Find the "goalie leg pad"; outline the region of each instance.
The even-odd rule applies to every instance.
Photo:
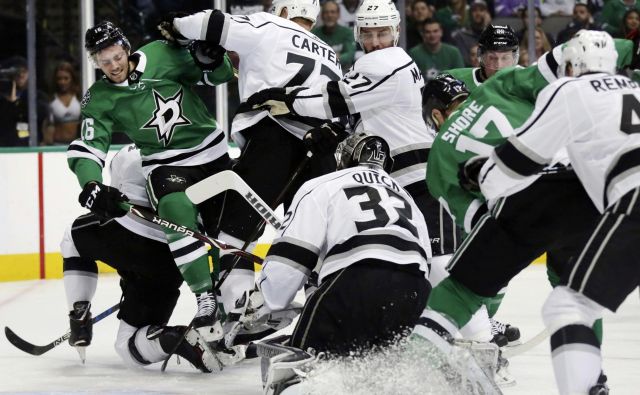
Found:
[[[261,343],[257,345],[257,353],[261,358],[261,366],[262,380],[265,394],[278,394],[287,387],[301,381],[312,367],[315,357],[307,352],[297,348],[274,343]]]

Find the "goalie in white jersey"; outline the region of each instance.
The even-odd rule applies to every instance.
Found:
[[[335,153],[339,171],[309,181],[302,186],[296,195],[276,238],[269,251],[258,282],[268,309],[279,310],[288,306],[313,270],[318,266],[320,286],[308,299],[291,338],[290,345],[305,350],[310,347],[319,352],[323,351],[338,354],[362,351],[372,347],[386,345],[407,334],[415,324],[425,306],[430,289],[427,278],[430,255],[428,234],[422,215],[409,195],[385,170],[391,167],[388,144],[381,138],[357,132],[342,142]]]
[[[256,108],[271,107],[271,113],[275,115],[291,114],[329,119],[337,117],[350,116],[350,122],[354,131],[373,130],[388,141],[395,164],[390,174],[400,185],[409,191],[425,216],[431,238],[431,248],[435,256],[450,254],[456,249],[458,236],[454,225],[448,213],[429,195],[425,181],[427,160],[435,132],[427,127],[421,115],[421,102],[424,80],[419,69],[404,49],[398,46],[400,16],[393,2],[389,0],[365,0],[356,11],[355,40],[360,43],[366,54],[358,59],[341,81],[332,81],[314,85],[305,89],[270,89],[255,94],[247,102]]]
[[[201,40],[220,45],[227,50],[237,52],[240,58],[239,73],[239,94],[242,102],[259,90],[274,87],[313,86],[342,78],[341,64],[334,50],[310,32],[320,10],[318,0],[275,0],[270,14],[262,12],[249,15],[232,15],[216,10],[209,10],[169,21],[159,26],[167,38],[178,41],[182,39]],[[316,155],[311,160],[311,166],[285,196],[285,207],[304,180],[335,170],[331,156],[338,141],[331,129],[311,128],[324,124],[326,116],[317,118],[294,116],[275,118],[265,109],[255,110],[242,103],[232,123],[231,136],[242,149],[240,158],[233,168],[267,204],[273,204],[298,165],[304,159],[308,149],[301,139],[308,133],[322,135],[323,140],[330,139],[328,152],[312,149]],[[235,245],[241,245],[249,239],[260,217],[242,198],[235,199],[227,196],[220,223],[221,231],[219,238]],[[221,288],[223,304],[228,313],[234,306],[234,302],[254,285],[253,261],[240,260]],[[221,274],[229,270],[236,258],[221,254]]]
[[[566,148],[575,171],[593,202],[603,214],[582,251],[576,251],[577,259],[572,269],[566,273],[560,286],[555,288],[543,306],[543,319],[551,335],[552,358],[558,387],[561,394],[608,394],[607,386],[598,382],[602,363],[599,344],[591,327],[595,320],[601,318],[605,308],[614,312],[631,292],[638,287],[640,275],[640,199],[640,122],[640,86],[626,77],[614,75],[617,56],[612,38],[606,33],[582,30],[563,48],[563,62],[567,69],[566,74],[578,78],[563,78],[551,84],[539,94],[534,112],[526,123],[502,145],[496,148],[479,173],[482,192],[489,199],[508,195],[529,181],[530,177],[549,163],[560,149]]]

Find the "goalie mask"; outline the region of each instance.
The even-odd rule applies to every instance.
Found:
[[[364,50],[365,47],[364,42],[366,38],[362,36],[362,28],[388,27],[393,41],[393,46],[397,46],[399,38],[399,33],[400,15],[394,4],[391,0],[364,0],[356,12],[356,22],[354,28],[354,35],[355,39]]]
[[[478,45],[478,56],[480,64],[485,70],[485,74],[489,76],[506,67],[514,66],[518,64],[519,54],[519,41],[515,33],[511,27],[507,25],[502,26],[496,25],[489,25],[484,29],[479,38]]]
[[[573,38],[566,43],[562,50],[562,57],[561,74],[565,75],[566,64],[570,64],[572,68],[572,75],[576,77],[589,72],[604,72],[610,74],[615,74],[618,54],[616,50],[613,38],[607,33],[602,31],[580,30]]]
[[[445,115],[453,103],[457,100],[465,100],[470,94],[465,84],[461,81],[449,74],[440,74],[434,79],[428,81],[424,89],[422,101],[423,117],[426,123],[435,130],[438,130],[440,126],[437,121],[433,118],[433,110],[436,109],[440,111]]]
[[[88,29],[85,34],[85,48],[92,57],[94,55],[103,49],[113,45],[120,45],[127,51],[129,51],[131,47],[128,40],[120,28],[108,21],[104,21],[99,24]]]
[[[287,19],[299,18],[303,18],[308,20],[315,24],[318,15],[320,11],[319,0],[274,0],[269,13],[279,16],[285,7],[287,10]]]
[[[393,164],[393,159],[391,158],[389,144],[381,137],[362,132],[358,132],[351,135],[338,144],[335,155],[337,166],[337,170],[340,170],[356,166],[363,165],[380,168],[390,174]]]

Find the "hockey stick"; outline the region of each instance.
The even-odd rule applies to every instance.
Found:
[[[64,335],[45,345],[39,346],[26,341],[20,337],[8,327],[5,327],[5,335],[10,343],[19,349],[29,354],[37,356],[41,355],[47,352],[68,340],[71,334],[70,330],[65,333]],[[91,320],[93,324],[98,322],[120,309],[120,305],[119,303],[102,312]]]
[[[233,190],[239,193],[262,217],[266,221],[276,229],[278,229],[282,223],[275,213],[251,188],[238,174],[230,170],[226,170],[208,177],[192,185],[184,191],[193,204],[199,204],[206,200],[227,190]]]
[[[278,207],[282,202],[286,194],[302,171],[305,169],[313,154],[311,151],[308,151],[304,159],[303,159],[289,179],[287,183],[283,188],[275,200],[271,207]],[[241,249],[242,251],[246,250],[251,243],[253,239],[257,238],[264,226],[265,221],[259,221],[257,225],[254,228],[251,234],[244,244]],[[217,292],[230,273],[237,265],[241,257],[237,255],[231,266],[220,279],[214,288],[214,292]]]
[[[502,350],[502,356],[507,359],[520,355],[534,348],[548,337],[550,332],[545,328],[539,333],[535,336],[524,343],[519,345],[508,347],[504,347]]]
[[[277,207],[282,201],[287,192],[293,184],[293,183],[308,163],[313,154],[309,151],[305,157],[298,166],[276,199],[272,207]],[[236,267],[242,255],[237,254],[231,266],[224,274],[213,288],[211,292],[216,295],[221,286],[234,268]],[[241,249],[241,251],[248,255],[245,251],[253,239],[257,237],[266,222],[260,220],[253,230],[249,238],[244,243]],[[164,372],[171,357],[177,348],[177,345],[165,359],[161,367],[161,371]],[[188,326],[184,333],[191,329],[193,325],[193,319]],[[263,263],[261,259],[259,263]]]
[[[121,206],[130,213],[138,217],[163,227],[194,238],[221,250],[229,250],[231,254],[259,263],[263,262],[262,258],[247,252],[217,239],[209,237],[199,232],[178,224],[171,222],[152,213],[141,207],[127,203],[121,203]]]

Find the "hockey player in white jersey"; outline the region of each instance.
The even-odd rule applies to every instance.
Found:
[[[139,367],[164,360],[179,341],[175,354],[183,357],[203,372],[217,371],[222,367],[218,358],[209,348],[194,328],[183,335],[185,326],[166,326],[178,299],[182,277],[175,264],[162,229],[131,215],[121,217],[106,221],[92,213],[77,218],[66,231],[61,246],[63,258],[63,277],[69,312],[71,334],[69,341],[70,345],[76,347],[83,361],[86,349],[92,342],[92,327],[90,307],[96,290],[98,270],[96,260],[100,260],[117,269],[121,279],[122,297],[119,314],[120,324],[115,345],[116,351],[127,365]],[[112,160],[110,167],[113,186],[126,195],[131,203],[150,208],[145,188],[145,179],[143,175],[139,150],[132,144],[121,149]]]
[[[480,171],[478,179],[483,194],[489,198],[508,196],[530,181],[537,171],[552,162],[554,156],[562,147],[567,149],[573,168],[594,203],[603,214],[583,248],[575,252],[577,260],[548,298],[543,307],[543,319],[551,335],[552,358],[557,385],[561,394],[580,394],[601,395],[609,393],[606,385],[598,382],[602,364],[599,343],[591,327],[595,320],[601,318],[605,308],[615,312],[628,295],[638,287],[640,275],[639,231],[640,195],[640,122],[640,86],[626,77],[615,75],[616,54],[613,40],[607,33],[582,30],[563,49],[563,63],[567,75],[578,78],[563,78],[551,84],[540,93],[532,116],[502,145],[495,149]]]
[[[309,181],[300,188],[269,251],[257,283],[261,290],[267,310],[280,310],[288,306],[314,269],[319,266],[319,287],[308,299],[290,341],[290,345],[305,350],[310,347],[319,352],[327,352],[341,355],[390,344],[407,333],[415,324],[426,303],[430,287],[427,280],[430,251],[427,230],[421,213],[410,196],[387,172],[391,167],[388,144],[381,138],[358,131],[341,142],[335,154],[339,171]]]
[[[421,116],[421,90],[424,86],[424,81],[418,67],[404,50],[398,46],[400,16],[393,2],[386,0],[365,0],[356,11],[355,39],[360,43],[366,54],[359,58],[342,80],[318,84],[306,89],[281,90],[271,89],[258,93],[247,101],[258,108],[269,106],[273,115],[292,114],[322,118],[350,116],[351,127],[356,131],[373,130],[388,141],[395,164],[391,176],[410,193],[425,216],[431,239],[431,247],[435,256],[449,255],[455,250],[458,240],[455,226],[447,212],[429,195],[425,182],[427,158],[435,133],[426,126]]]
[[[257,13],[249,15],[231,15],[218,10],[208,10],[184,17],[172,19],[158,26],[168,39],[195,39],[217,44],[239,54],[239,95],[244,102],[250,95],[263,89],[275,87],[311,86],[342,78],[341,64],[334,50],[310,32],[320,10],[318,0],[275,0],[270,13]],[[273,203],[308,150],[302,140],[306,133],[316,144],[310,149],[316,152],[304,176],[291,188],[285,198],[285,206],[305,179],[331,171],[336,168],[325,169],[323,159],[333,163],[331,156],[338,141],[334,128],[311,128],[325,124],[325,117],[316,118],[295,116],[275,118],[265,109],[255,110],[242,103],[232,123],[231,136],[242,149],[241,156],[233,169],[269,204]],[[235,245],[241,245],[248,240],[260,217],[242,198],[233,199],[228,195],[220,222],[221,230],[219,238]],[[234,302],[254,285],[253,263],[246,260],[240,260],[221,288],[223,304],[227,312],[234,308]],[[235,258],[221,254],[221,274],[230,269]],[[328,145],[329,150],[323,150],[324,145]]]

